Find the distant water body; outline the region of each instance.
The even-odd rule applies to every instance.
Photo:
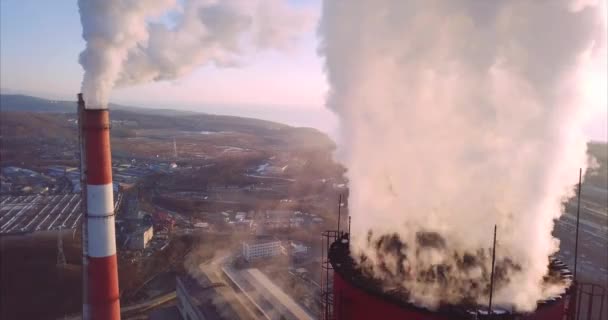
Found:
[[[315,128],[329,135],[335,142],[337,135],[338,121],[334,114],[329,110],[322,108],[301,108],[287,107],[283,108],[277,107],[209,107],[197,109],[196,111],[215,114],[246,117],[272,121],[298,127],[310,127]]]
[[[204,107],[196,110],[208,113],[255,118],[272,121],[300,127],[310,127],[315,128],[329,135],[335,141],[337,141],[338,135],[338,128],[339,122],[334,113],[325,108],[302,108],[286,107],[282,108],[278,107],[238,107],[228,106],[224,107]],[[600,117],[591,120],[583,130],[589,141],[604,142],[608,142],[608,124],[605,117]]]

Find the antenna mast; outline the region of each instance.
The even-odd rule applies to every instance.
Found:
[[[174,156],[174,160],[175,158],[177,161],[178,156],[177,149],[176,140],[174,136],[173,141]]]
[[[494,277],[495,261],[496,245],[496,241],[497,225],[495,225],[494,232],[493,248],[492,253],[492,263],[491,276],[490,283],[489,304],[489,314],[493,314],[492,307],[493,290],[494,284]]]

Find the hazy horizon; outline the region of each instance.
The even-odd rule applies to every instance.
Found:
[[[285,108],[280,106],[265,106],[259,105],[255,106],[247,105],[226,105],[206,103],[202,103],[195,105],[182,105],[166,103],[153,104],[133,101],[111,101],[110,103],[124,106],[151,109],[163,109],[179,111],[187,111],[232,116],[248,117],[277,122],[297,127],[309,127],[317,129],[327,134],[334,140],[337,138],[337,119],[334,113],[325,108],[316,108],[294,107]],[[11,89],[13,88],[0,88],[0,94],[6,94],[25,95],[49,100],[76,101],[75,98],[63,95],[53,95],[37,92],[33,92]]]
[[[293,41],[288,49],[283,52],[275,50],[257,52],[241,64],[230,67],[204,64],[178,80],[161,81],[113,89],[109,100],[114,103],[152,108],[164,108],[256,117],[294,125],[314,127],[328,133],[335,138],[338,124],[334,114],[325,108],[325,98],[328,93],[328,87],[321,60],[317,53],[318,41],[315,31],[320,9],[320,0],[288,0],[287,4],[295,11],[300,11],[311,19],[300,37]],[[0,77],[3,88],[46,98],[72,100],[74,95],[81,90],[83,70],[78,61],[78,55],[85,46],[76,2],[43,2],[1,1],[0,6],[0,32],[3,44],[0,48]],[[589,140],[608,141],[608,109],[590,120],[584,130]]]
[[[327,134],[335,141],[338,139],[338,120],[335,114],[331,111],[325,108],[315,108],[295,107],[284,108],[280,106],[225,105],[206,103],[202,103],[195,105],[187,105],[156,103],[158,104],[132,101],[116,101],[112,100],[111,103],[126,106],[153,109],[164,109],[180,111],[188,111],[233,116],[248,117],[277,122],[298,127],[309,127],[317,129]],[[75,99],[67,96],[24,91],[11,88],[0,88],[0,94],[18,94],[53,100],[75,101]],[[608,143],[608,129],[602,129],[601,122],[597,122],[598,126],[586,128],[585,132],[590,142],[599,142]]]

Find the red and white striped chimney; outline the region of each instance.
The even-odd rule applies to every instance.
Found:
[[[120,320],[120,309],[116,252],[112,173],[110,143],[110,121],[107,107],[95,109],[85,107],[84,113],[83,132],[86,149],[85,153],[87,174],[86,178],[87,184],[87,235],[88,275],[87,284],[88,288],[87,297],[91,320]]]

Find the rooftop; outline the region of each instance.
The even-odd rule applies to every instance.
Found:
[[[67,193],[69,194],[51,195],[36,195],[18,196],[6,195],[0,196],[0,235],[7,234],[14,234],[65,229],[74,229],[79,225],[82,217],[81,198],[80,193]],[[119,200],[120,197],[115,197],[115,202]]]
[[[0,234],[25,233],[40,231],[77,228],[83,214],[80,207],[81,200],[80,194],[63,194],[46,196],[40,195],[18,196],[4,196],[0,197]]]
[[[273,236],[269,235],[258,235],[254,238],[246,241],[244,241],[244,243],[249,245],[256,244],[261,244],[274,242],[278,242],[281,241],[277,239]]]

